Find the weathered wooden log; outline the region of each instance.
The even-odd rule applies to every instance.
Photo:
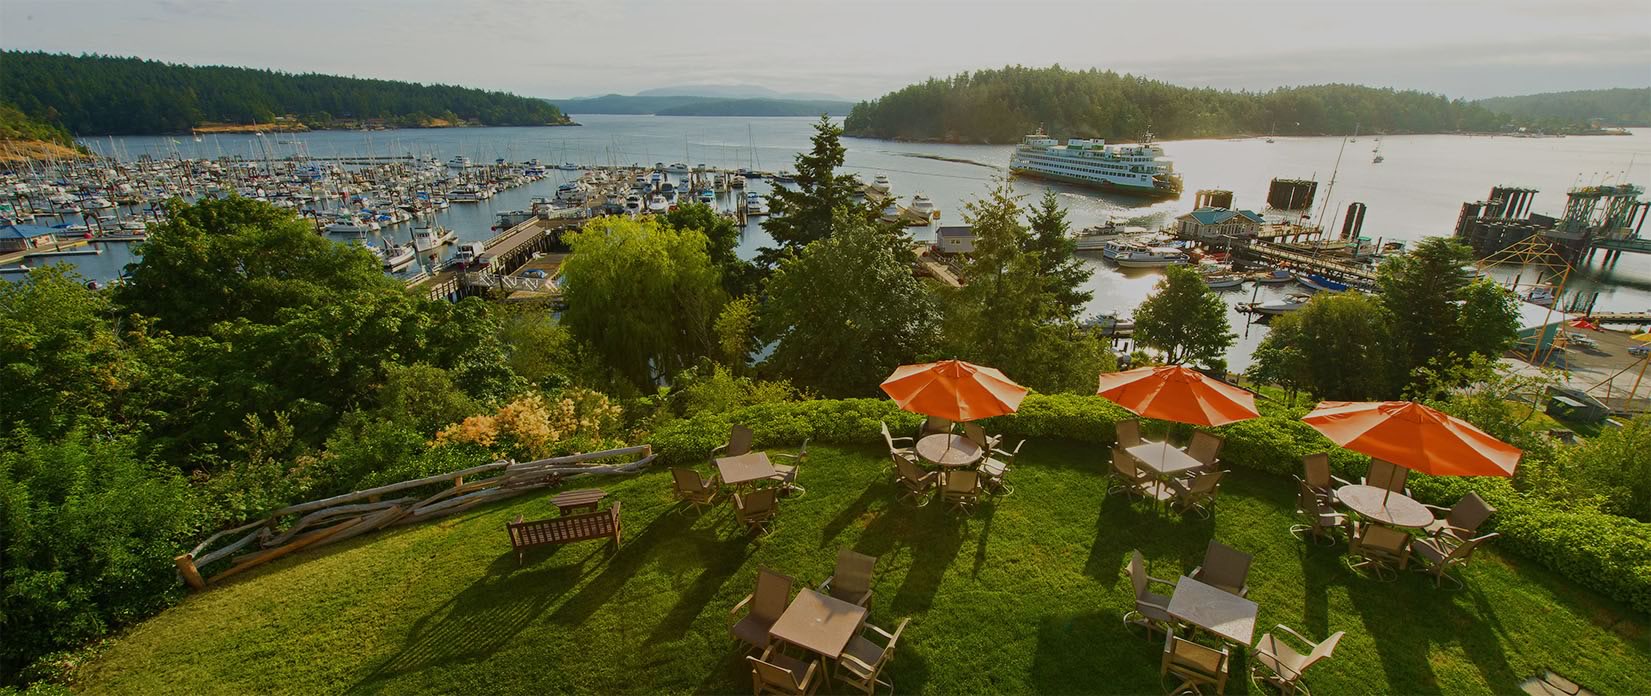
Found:
[[[283,533],[262,542],[261,546],[266,548],[280,545],[304,530],[321,524],[327,520],[346,515],[360,515],[387,508],[410,503],[417,499],[409,497],[375,503],[347,504],[316,511],[302,517]]]
[[[174,560],[180,574],[188,586],[195,591],[201,591],[206,589],[206,582],[199,573],[197,568],[190,554],[177,555]]]
[[[362,518],[359,523],[348,529],[311,544],[312,548],[340,541],[382,528],[406,515],[405,509],[399,506],[389,508],[373,513]]]
[[[329,527],[315,530],[294,539],[283,546],[254,553],[235,559],[234,565],[209,579],[208,582],[216,582],[256,566],[272,561],[325,539],[343,531],[360,522],[359,518]]]
[[[509,463],[501,461],[419,479],[386,485],[291,506],[276,511],[270,516],[275,517],[312,511],[370,496],[394,492],[451,480],[455,478],[504,469]]]

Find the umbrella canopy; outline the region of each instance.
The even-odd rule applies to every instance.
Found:
[[[1651,342],[1651,333],[1642,333],[1631,336],[1631,340],[1643,342]]]
[[[997,369],[955,360],[946,360],[938,362],[901,366],[881,383],[881,388],[904,410],[963,422],[1011,413],[1017,410],[1028,390],[1014,382]]]
[[[1569,325],[1573,328],[1592,330],[1599,330],[1599,326],[1586,317],[1581,317],[1570,322]]]
[[[1405,401],[1379,402],[1342,402],[1326,401],[1301,419],[1340,446],[1416,471],[1432,475],[1469,476],[1512,476],[1522,454],[1521,450],[1490,436],[1469,423],[1423,405]]]
[[[1210,378],[1195,370],[1178,365],[1141,368],[1127,371],[1101,374],[1097,394],[1110,400],[1143,417],[1196,425],[1215,426],[1258,417],[1253,394],[1241,388]]]

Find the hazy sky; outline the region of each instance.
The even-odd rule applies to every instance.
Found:
[[[925,77],[1008,64],[1109,68],[1192,86],[1261,89],[1284,84],[1347,82],[1420,89],[1466,97],[1651,84],[1651,0],[1429,0],[1174,1],[912,0],[759,1],[687,0],[108,0],[0,0],[0,44],[6,48],[130,55],[194,64],[221,64],[459,84],[551,97],[620,93],[680,84],[756,84],[784,91],[826,92],[856,99],[873,97]]]

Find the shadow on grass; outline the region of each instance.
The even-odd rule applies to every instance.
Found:
[[[674,548],[656,558],[665,574],[672,578],[699,570],[690,586],[676,592],[676,600],[646,640],[647,646],[680,639],[688,633],[697,618],[718,592],[743,565],[754,549],[747,534],[740,534],[719,539],[711,530],[695,529],[673,541]]]
[[[488,568],[485,575],[446,602],[415,622],[402,649],[352,686],[349,691],[374,690],[396,676],[463,662],[484,660],[508,644],[514,636],[529,625],[560,596],[576,584],[591,558],[607,553],[608,545],[590,551],[575,564],[544,567],[545,556],[580,551],[558,547],[540,554],[539,563],[518,570],[514,552],[502,553]]]
[[[1206,547],[1214,532],[1214,516],[1205,520],[1192,513],[1183,514],[1170,509],[1154,508],[1151,503],[1134,498],[1120,492],[1106,497],[1102,502],[1096,522],[1096,531],[1084,571],[1107,588],[1115,588],[1120,581],[1127,583],[1126,567],[1131,550],[1140,550],[1149,561],[1149,568],[1159,565],[1167,558],[1173,558],[1186,573],[1201,563]],[[1158,575],[1173,581],[1175,574]]]
[[[961,549],[963,542],[965,522],[961,515],[951,514],[936,497],[930,504],[919,508],[906,503],[890,502],[881,508],[854,544],[855,551],[880,558],[879,565],[885,567],[902,555],[909,554],[911,560],[901,585],[892,598],[891,607],[894,616],[908,616],[926,611],[930,607],[946,571]],[[899,496],[892,483],[880,482],[871,486],[872,497],[893,501]]]
[[[1161,639],[1151,640],[1124,628],[1120,614],[1112,609],[1071,614],[1058,614],[1045,617],[1039,623],[1036,648],[1031,667],[1031,683],[1036,693],[1118,693],[1123,685],[1145,684],[1153,681],[1161,651]]]

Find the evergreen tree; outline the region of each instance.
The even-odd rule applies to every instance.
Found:
[[[854,176],[838,174],[836,170],[843,165],[846,149],[841,143],[842,129],[822,115],[815,127],[811,151],[796,155],[796,188],[776,187],[769,195],[770,216],[763,222],[763,228],[779,245],[761,250],[758,259],[764,266],[773,267],[784,257],[797,254],[810,243],[830,235],[837,210],[855,210],[853,194],[858,184]]]
[[[1029,214],[1029,224],[1032,232],[1027,251],[1038,254],[1038,273],[1046,279],[1049,288],[1067,318],[1076,319],[1093,296],[1092,292],[1081,289],[1093,274],[1089,266],[1076,257],[1076,241],[1069,236],[1069,224],[1066,218],[1066,210],[1059,207],[1057,194],[1047,189],[1038,204]]]
[[[1139,345],[1162,351],[1164,363],[1172,364],[1197,363],[1211,368],[1224,369],[1226,351],[1237,337],[1228,324],[1227,307],[1215,293],[1209,289],[1197,271],[1181,266],[1170,266],[1151,294],[1135,311],[1135,339]]]
[[[1488,279],[1475,281],[1470,248],[1450,238],[1436,237],[1420,240],[1408,253],[1388,259],[1377,271],[1382,304],[1393,314],[1394,336],[1399,348],[1399,372],[1410,375],[1414,384],[1419,369],[1433,365],[1444,366],[1478,355],[1494,358],[1513,344],[1518,328],[1517,302],[1512,294]]]

